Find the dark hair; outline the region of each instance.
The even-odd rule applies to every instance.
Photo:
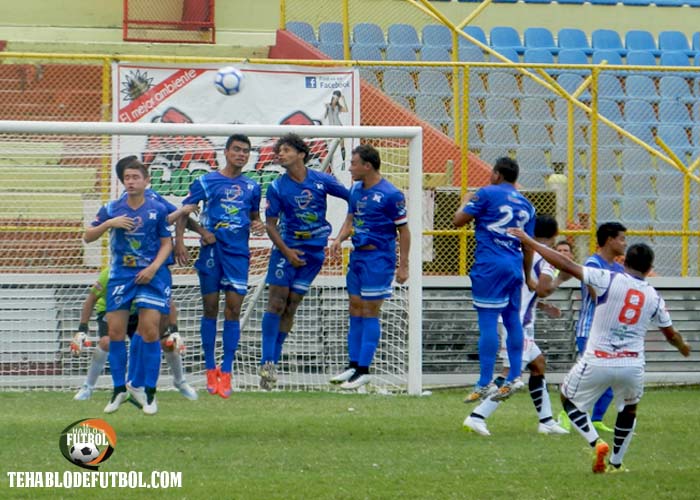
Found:
[[[630,246],[627,250],[625,257],[625,266],[644,274],[648,273],[652,267],[654,260],[654,252],[647,244],[641,243],[637,243]]]
[[[564,239],[557,241],[554,246],[555,248],[561,245],[567,245],[569,248],[569,250],[573,250],[573,248],[570,242],[565,239]]]
[[[293,133],[289,133],[279,138],[277,142],[275,143],[273,151],[278,154],[282,145],[286,145],[292,147],[298,152],[304,152],[304,162],[305,164],[309,156],[310,149],[307,143],[298,135]]]
[[[357,154],[361,160],[365,162],[370,163],[375,170],[379,170],[381,165],[381,160],[379,152],[372,146],[368,144],[362,144],[353,149],[352,154]]]
[[[626,232],[627,228],[619,222],[606,222],[599,226],[596,233],[597,243],[599,247],[603,247],[609,238],[616,238],[620,232]]]
[[[232,134],[227,140],[225,148],[227,151],[235,140],[235,142],[239,142],[246,143],[250,149],[251,143],[249,137],[243,134]]]
[[[519,173],[519,167],[516,161],[511,158],[507,157],[501,157],[496,160],[493,170],[497,173],[501,175],[506,182],[512,183],[516,183]]]
[[[118,178],[123,185],[124,179],[124,170],[133,163],[137,163],[143,166],[136,155],[131,155],[126,157],[122,158],[116,163],[115,167],[115,171]],[[148,177],[148,171],[144,165],[145,172],[145,176]],[[137,165],[133,168],[139,168]]]
[[[340,90],[337,90],[333,91],[332,95],[339,97],[341,97],[341,95],[342,95]]]
[[[549,215],[543,215],[545,214],[536,216],[534,233],[535,237],[540,238],[544,238],[548,239],[553,237],[558,234],[558,224],[555,218]]]

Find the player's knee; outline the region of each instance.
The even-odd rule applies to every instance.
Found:
[[[285,311],[287,304],[285,298],[278,296],[270,296],[268,300],[267,309],[268,312],[279,315],[281,316]]]
[[[110,340],[108,336],[104,336],[100,338],[98,342],[98,346],[101,350],[105,352],[109,352],[109,344]]]
[[[546,365],[544,356],[540,355],[528,365],[530,372],[532,376],[544,376],[545,372]]]
[[[235,321],[239,320],[240,316],[241,310],[240,306],[226,306],[224,312],[225,320],[231,321]]]

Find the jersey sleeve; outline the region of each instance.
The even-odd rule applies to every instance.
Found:
[[[278,185],[277,180],[269,185],[266,192],[266,208],[265,212],[266,218],[273,217],[278,218],[282,209],[281,199],[278,190]]]
[[[251,202],[251,213],[255,213],[259,214],[260,209],[261,197],[261,188],[260,184],[256,183],[254,185],[252,197]]]
[[[191,183],[189,189],[188,195],[183,199],[182,204],[184,205],[188,205],[190,204],[195,205],[206,198],[206,194],[204,188],[200,179],[198,178]]]
[[[158,232],[159,238],[172,237],[171,232],[168,228],[167,216],[168,216],[167,208],[161,204],[159,212],[160,211],[158,223]]]
[[[487,192],[482,188],[477,191],[471,198],[463,209],[464,213],[477,217],[484,211],[488,204],[488,197]]]
[[[157,192],[151,190],[151,194],[154,200],[158,202],[164,206],[168,214],[176,211],[177,207]]]
[[[550,264],[546,262],[544,262],[541,269],[540,273],[540,277],[545,276],[547,276],[553,279],[554,279],[558,276],[559,272],[559,270]]]
[[[610,285],[612,273],[610,271],[603,269],[599,269],[583,266],[583,278],[582,283],[593,288],[597,296],[603,295]]]
[[[108,220],[112,218],[109,210],[107,205],[103,205],[99,210],[95,218],[91,223],[91,227],[96,227]]]
[[[658,296],[658,302],[657,307],[652,317],[652,319],[658,328],[668,327],[672,325],[671,317],[666,307],[665,302],[662,297]]]
[[[404,225],[408,222],[407,217],[407,212],[405,198],[402,192],[398,191],[389,198],[387,205],[387,216],[393,221],[396,226],[400,226]]]
[[[342,199],[348,201],[349,199],[349,190],[344,186],[332,175],[326,174],[324,177],[324,181],[328,194]]]
[[[109,266],[102,269],[97,280],[93,285],[90,290],[96,297],[100,298],[105,296],[106,292],[109,275]]]
[[[536,214],[534,208],[531,207],[531,209],[529,215],[530,216],[523,229],[529,236],[534,237]]]

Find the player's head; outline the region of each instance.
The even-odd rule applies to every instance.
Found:
[[[123,169],[121,171],[121,180],[128,195],[138,195],[144,192],[150,181],[148,169],[144,164],[137,160],[134,160],[124,165]]]
[[[115,172],[122,185],[124,181],[124,170],[126,166],[134,162],[138,162],[138,157],[134,155],[130,155],[122,158],[116,163],[115,168]]]
[[[226,158],[227,164],[237,168],[242,168],[247,164],[250,156],[251,148],[251,143],[249,138],[243,134],[232,134],[227,140],[224,153]]]
[[[625,256],[625,260],[624,264],[626,268],[639,272],[643,275],[647,275],[652,269],[654,258],[654,253],[650,246],[643,243],[635,243],[628,248]]]
[[[508,157],[502,157],[497,159],[494,165],[491,177],[491,184],[500,184],[501,182],[514,183],[516,182],[519,174],[519,167],[516,161]]]
[[[291,133],[279,138],[275,145],[273,150],[278,157],[281,166],[286,168],[293,165],[296,162],[300,161],[305,164],[309,156],[310,149],[307,143],[298,135]]]
[[[561,254],[566,256],[572,259],[574,258],[571,244],[566,240],[560,240],[554,245],[555,250]]]
[[[596,233],[597,243],[601,249],[605,248],[612,252],[613,256],[624,255],[626,247],[626,227],[618,222],[606,222],[599,226]]]
[[[354,181],[363,180],[369,173],[378,172],[381,166],[381,160],[379,152],[372,146],[367,144],[362,144],[353,149],[350,167],[350,172]]]
[[[552,246],[558,233],[558,224],[555,218],[549,215],[544,214],[536,216],[535,224],[534,235],[537,240],[548,246]]]

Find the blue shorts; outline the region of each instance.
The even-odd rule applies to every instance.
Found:
[[[170,314],[172,277],[167,266],[162,266],[148,284],[140,285],[135,283],[135,276],[110,278],[107,285],[106,304],[106,313],[118,310],[131,310],[132,302],[137,309],[152,309],[157,310],[164,314]]]
[[[349,295],[359,296],[364,300],[378,300],[391,298],[393,290],[392,284],[395,273],[396,263],[395,254],[390,254],[374,251],[355,251],[351,252],[346,281]]]
[[[475,264],[470,273],[472,285],[472,293],[474,308],[503,309],[509,305],[514,306],[516,310],[520,310],[520,305],[523,281],[522,267],[518,273],[495,264],[481,265]]]
[[[249,256],[226,253],[218,243],[200,247],[200,255],[195,265],[199,277],[201,294],[205,295],[221,291],[232,291],[240,295],[246,295],[248,286]]]
[[[302,259],[306,261],[305,265],[295,268],[291,264],[277,248],[274,248],[271,253],[266,282],[267,284],[289,288],[293,292],[300,295],[305,295],[309,290],[311,284],[321,269],[325,258],[325,252],[323,247],[294,247],[304,252]]]

